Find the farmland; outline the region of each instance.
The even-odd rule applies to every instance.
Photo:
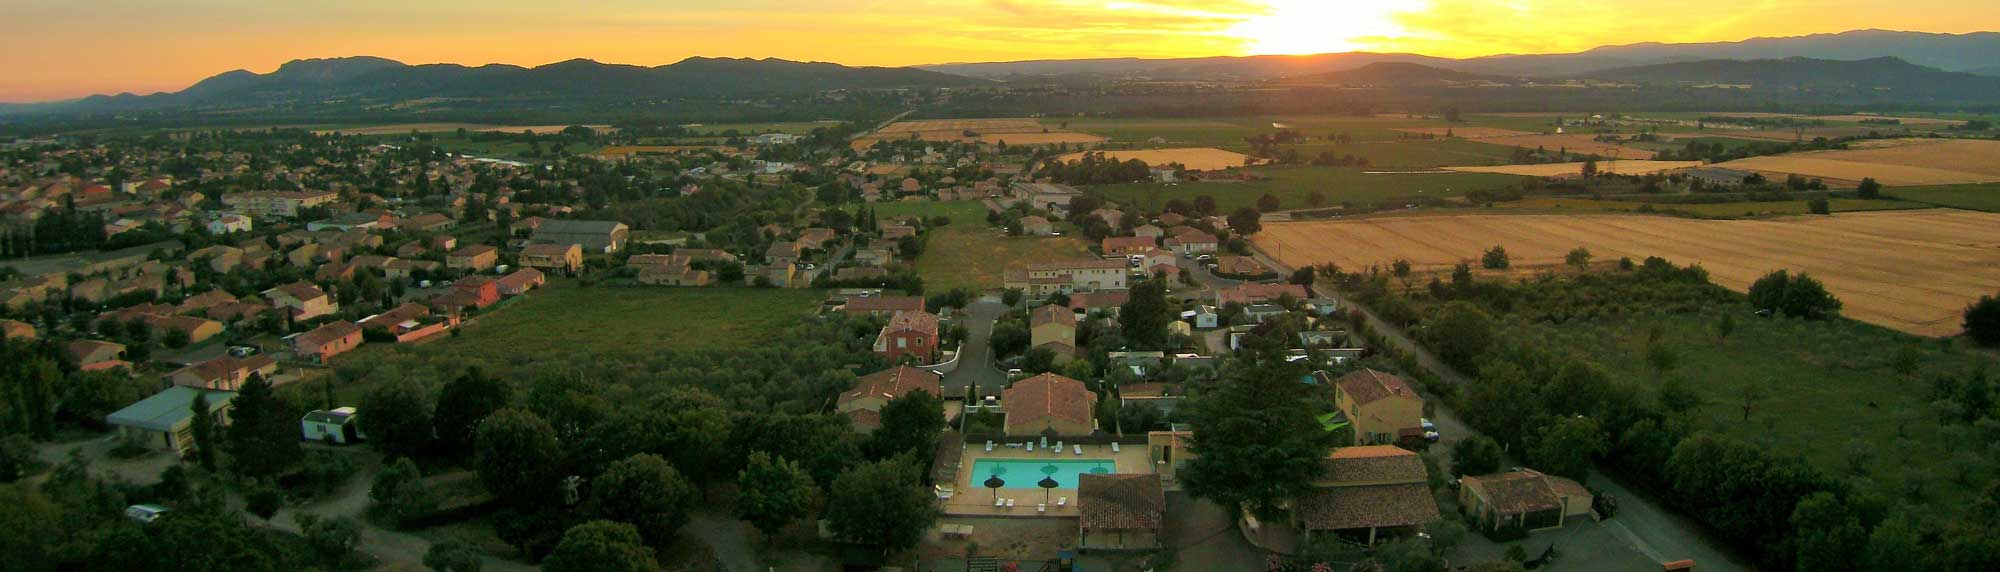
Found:
[[[943,291],[956,288],[980,291],[1000,288],[1006,268],[1032,261],[1095,257],[1081,240],[1071,237],[1007,237],[1002,230],[974,221],[958,221],[954,215],[954,224],[931,232],[916,268],[928,291]]]
[[[621,158],[635,155],[658,154],[676,154],[684,152],[720,148],[715,146],[693,145],[622,145],[620,146],[608,146],[596,152],[598,156],[609,158]]]
[[[499,363],[532,358],[540,352],[605,356],[616,354],[649,354],[664,351],[698,351],[747,347],[774,337],[776,333],[810,312],[823,296],[819,291],[794,289],[583,287],[570,280],[551,280],[548,287],[473,320],[455,335],[425,347],[430,351]]]
[[[1449,170],[1465,172],[1494,173],[1528,176],[1551,177],[1581,173],[1584,162],[1524,165],[1445,167]],[[1611,161],[1599,162],[1600,172],[1630,175],[1642,175],[1677,169],[1696,167],[1703,165],[1701,161],[1666,161],[1633,160],[1629,161]]]
[[[1407,259],[1420,269],[1441,269],[1473,258],[1494,245],[1505,246],[1517,267],[1559,267],[1566,253],[1577,247],[1586,247],[1600,259],[1659,256],[1679,264],[1702,264],[1718,284],[1741,290],[1763,274],[1776,269],[1804,270],[1818,277],[1847,304],[1843,313],[1856,319],[1915,334],[1944,337],[1959,332],[1959,314],[1971,300],[2000,290],[2000,235],[1991,231],[2000,224],[2000,215],[1948,210],[1922,210],[1760,220],[1718,221],[1619,215],[1481,215],[1398,217],[1270,224],[1253,239],[1258,247],[1291,267],[1331,261],[1349,269]]]
[[[1396,131],[1429,136],[1442,137],[1449,136],[1472,139],[1536,135],[1529,132],[1490,127],[1426,127],[1422,128],[1401,128]]]
[[[940,216],[948,217],[954,225],[964,224],[970,226],[981,225],[987,211],[982,201],[941,201],[900,201],[875,203],[867,205],[881,221],[895,217],[914,216],[928,219]]]
[[[1529,135],[1479,138],[1477,142],[1492,145],[1530,149],[1544,149],[1548,151],[1558,151],[1565,150],[1570,153],[1594,155],[1624,159],[1650,159],[1657,155],[1655,151],[1613,143],[1595,141],[1595,136],[1583,134],[1562,134],[1560,135]]]
[[[1212,148],[1181,148],[1173,149],[1115,151],[1102,152],[1107,158],[1118,161],[1138,160],[1153,166],[1160,166],[1172,163],[1178,163],[1190,170],[1219,170],[1227,168],[1244,166],[1249,157],[1243,154]],[[1061,156],[1062,161],[1072,161],[1083,157],[1082,152]]]
[[[1984,185],[1963,185],[1893,188],[1884,193],[1899,199],[1947,207],[1994,212],[2000,212],[2000,184],[1986,184]]]
[[[465,123],[406,123],[397,124],[317,129],[314,134],[323,134],[339,133],[347,135],[396,135],[414,132],[443,132],[463,129],[470,132],[489,132],[550,134],[559,132],[569,127],[568,125],[543,125],[513,126]],[[599,131],[613,130],[610,125],[588,125],[591,129]]]
[[[1699,203],[1617,201],[1574,198],[1528,198],[1518,201],[1493,203],[1492,207],[1497,210],[1546,213],[1637,212],[1648,210],[1664,213],[1681,213],[1706,218],[1744,218],[1809,214],[1809,205],[1807,200],[1783,201],[1759,201]],[[1869,200],[1845,198],[1833,198],[1828,200],[1830,212],[1851,212],[1916,209],[1927,208],[1931,205],[1920,202],[1893,200]]]
[[[1479,173],[1370,174],[1360,169],[1335,167],[1293,166],[1262,166],[1246,169],[1251,173],[1269,178],[1263,180],[1240,182],[1186,182],[1175,185],[1142,183],[1090,186],[1086,191],[1118,203],[1137,206],[1147,210],[1157,210],[1171,200],[1191,201],[1198,196],[1211,196],[1223,213],[1254,204],[1261,195],[1270,194],[1279,198],[1283,209],[1299,209],[1317,206],[1338,206],[1344,203],[1369,204],[1392,199],[1427,197],[1456,197],[1476,189],[1497,189],[1520,183],[1523,178],[1511,175]],[[1312,205],[1309,198],[1314,191],[1325,197],[1322,205]]]
[[[934,119],[901,121],[888,125],[868,136],[856,139],[852,144],[856,149],[866,148],[877,141],[915,138],[926,141],[943,142],[975,142],[986,144],[1005,142],[1011,145],[1055,145],[1059,144],[1086,145],[1104,142],[1105,138],[1100,136],[1047,127],[1033,119]]]
[[[1753,157],[1719,164],[1723,167],[1742,170],[1798,175],[1844,181],[1857,181],[1865,177],[1871,177],[1886,185],[1895,186],[1943,185],[2000,182],[2000,141],[1941,139],[1912,139],[1885,142],[1856,149],[1799,153],[1774,156]]]

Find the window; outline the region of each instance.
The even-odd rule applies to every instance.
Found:
[[[908,340],[905,338],[897,338],[897,346],[899,349],[908,348]]]

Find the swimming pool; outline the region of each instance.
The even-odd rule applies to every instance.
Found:
[[[1045,476],[1054,478],[1060,488],[1077,488],[1080,474],[1110,474],[1115,472],[1115,463],[1108,459],[989,459],[975,460],[971,481],[971,486],[982,487],[989,477],[998,476],[1005,482],[1004,488],[1034,489]]]

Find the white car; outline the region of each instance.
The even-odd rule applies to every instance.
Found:
[[[125,517],[141,524],[149,524],[171,510],[167,508],[153,504],[130,505],[125,511]]]
[[[1427,431],[1435,431],[1436,428],[1433,422],[1427,418],[1420,418],[1420,423],[1423,429]]]

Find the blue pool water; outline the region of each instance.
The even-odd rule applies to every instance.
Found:
[[[975,460],[971,482],[972,486],[982,487],[989,477],[998,476],[1006,482],[1003,488],[1017,489],[1030,489],[1039,488],[1038,483],[1046,476],[1054,478],[1060,488],[1077,488],[1080,474],[1109,474],[1115,472],[1115,463],[1107,459],[989,459]]]

